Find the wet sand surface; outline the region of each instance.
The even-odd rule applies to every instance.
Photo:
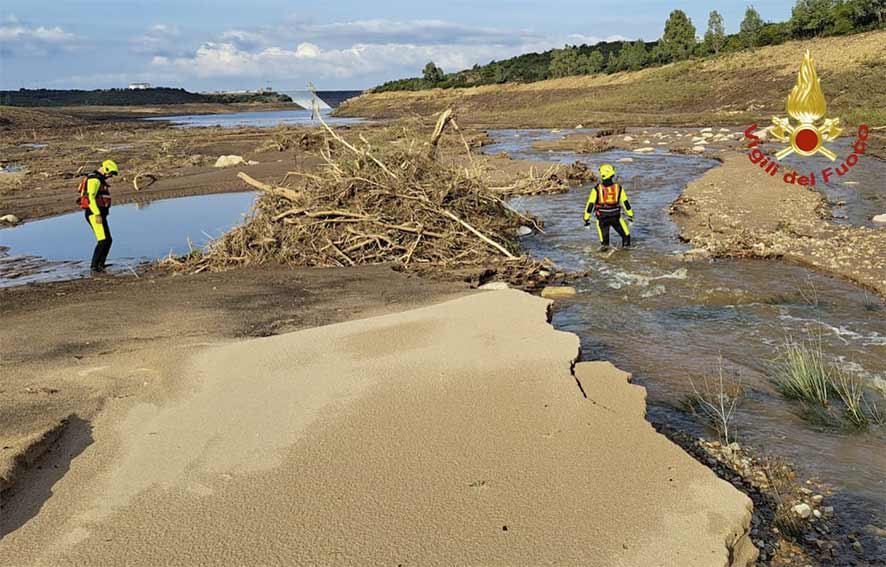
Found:
[[[207,564],[441,564],[749,565],[756,553],[744,536],[750,521],[750,500],[654,431],[645,420],[644,391],[607,363],[582,363],[571,373],[579,345],[577,336],[555,331],[547,322],[548,302],[514,290],[478,293],[410,311],[263,338],[192,347],[178,361],[132,362],[160,373],[153,393],[113,402],[71,442],[82,447],[59,480],[42,471],[44,489],[53,493],[29,522],[6,536],[0,547],[0,562],[30,565]],[[6,523],[31,501],[25,493],[7,505]]]

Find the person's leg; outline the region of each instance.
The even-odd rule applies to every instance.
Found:
[[[622,243],[623,247],[629,247],[631,244],[630,231],[627,223],[623,217],[619,217],[618,222],[613,225],[615,229],[622,238]]]
[[[106,267],[106,262],[112,243],[112,238],[108,223],[106,216],[102,216],[102,223],[105,235],[105,238],[102,242],[103,246],[101,251],[100,264],[99,264],[102,270]]]
[[[605,219],[601,219],[597,218],[596,221],[596,225],[598,233],[599,240],[602,247],[609,247],[609,226]]]
[[[94,271],[101,271],[103,268],[103,255],[107,256],[105,249],[107,245],[106,242],[108,236],[105,231],[106,220],[102,219],[102,222],[95,222],[95,216],[87,211],[86,218],[96,238],[97,243],[94,249],[90,267]]]

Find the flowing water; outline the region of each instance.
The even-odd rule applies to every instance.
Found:
[[[583,227],[582,216],[589,186],[562,194],[517,198],[511,203],[544,219],[546,232],[525,237],[522,245],[537,257],[548,257],[565,269],[591,272],[590,277],[575,282],[579,293],[576,299],[558,302],[553,321],[558,328],[579,335],[585,359],[604,359],[633,374],[635,381],[647,387],[650,419],[699,433],[705,432],[698,422],[679,408],[692,392],[691,379],[700,385],[703,375],[714,376],[722,363],[730,377],[738,374],[747,393],[734,422],[741,442],[796,463],[801,470],[834,486],[841,506],[862,523],[882,524],[886,518],[886,443],[881,429],[861,432],[810,424],[801,405],[783,399],[770,380],[770,362],[786,337],[805,338],[811,333],[820,339],[826,354],[846,362],[864,376],[873,396],[882,399],[877,389],[886,387],[886,312],[880,299],[848,283],[787,263],[749,260],[731,261],[686,261],[681,254],[689,248],[678,240],[678,232],[666,209],[688,183],[718,164],[709,158],[658,153],[643,155],[618,150],[583,157],[569,152],[537,152],[528,148],[532,141],[557,135],[546,131],[508,131],[490,132],[500,142],[485,148],[490,154],[505,150],[513,157],[558,161],[584,159],[592,167],[607,162],[615,164],[637,217],[632,229],[633,248],[600,251],[595,230]],[[613,245],[621,240],[613,233]]]

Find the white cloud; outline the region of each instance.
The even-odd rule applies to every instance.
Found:
[[[295,25],[283,30],[231,30],[221,35],[221,41],[206,42],[185,56],[170,56],[162,53],[152,59],[151,67],[159,72],[172,73],[183,78],[195,77],[205,81],[239,78],[250,79],[269,78],[291,84],[312,80],[319,82],[329,79],[367,85],[394,78],[418,75],[423,65],[432,60],[447,71],[455,71],[532,51],[542,51],[567,44],[596,43],[602,38],[577,34],[550,37],[524,31],[473,27],[437,20],[406,22],[369,20],[317,25]],[[621,36],[612,36],[606,40],[621,40]]]
[[[67,49],[72,48],[77,37],[58,26],[51,27],[41,26],[33,26],[19,20],[14,16],[6,16],[0,22],[0,54],[34,56],[47,55],[60,49]]]
[[[134,54],[156,56],[183,56],[193,51],[195,45],[186,41],[185,36],[177,26],[173,25],[160,24],[152,27],[142,35],[130,40],[130,49]]]

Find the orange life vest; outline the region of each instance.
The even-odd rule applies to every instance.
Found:
[[[105,178],[96,172],[94,172],[83,177],[80,182],[79,187],[79,197],[77,201],[81,209],[88,210],[90,207],[88,192],[88,183],[90,179],[98,179],[100,182],[100,187],[95,197],[96,203],[100,208],[109,208],[111,205],[111,197],[108,185],[105,182]]]
[[[608,216],[620,214],[620,207],[621,188],[618,182],[608,186],[599,183],[597,187],[596,212],[597,216]]]

